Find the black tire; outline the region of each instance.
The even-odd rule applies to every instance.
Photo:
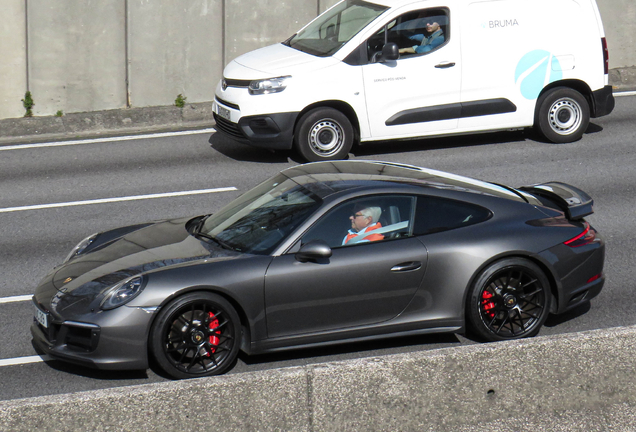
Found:
[[[308,162],[342,159],[346,158],[352,146],[354,139],[354,130],[347,116],[335,109],[326,107],[321,107],[310,110],[302,116],[296,126],[294,137],[294,145],[301,157]]]
[[[216,294],[205,292],[194,292],[179,297],[161,309],[152,327],[150,334],[150,352],[157,364],[165,373],[174,378],[181,379],[208,376],[222,374],[234,365],[241,342],[241,328],[238,314],[229,302]]]
[[[515,339],[535,336],[549,315],[551,296],[549,281],[541,269],[533,263],[527,260],[519,258],[510,258],[493,263],[480,274],[471,289],[467,305],[467,319],[470,331],[479,339],[487,341],[497,341]]]
[[[555,143],[564,143],[573,142],[579,140],[588,127],[590,118],[590,109],[588,101],[578,91],[565,87],[558,87],[550,90],[543,94],[537,101],[535,119],[535,127],[542,136],[549,141]]]

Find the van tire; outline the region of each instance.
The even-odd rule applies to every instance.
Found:
[[[301,117],[295,128],[294,141],[295,148],[303,159],[310,162],[319,161],[345,159],[352,146],[354,138],[354,130],[347,116],[335,109],[327,107],[319,107],[309,111]]]
[[[535,128],[544,138],[553,143],[567,143],[579,140],[589,125],[590,115],[590,111],[589,104],[583,95],[577,91],[573,89],[565,87],[558,87],[550,90],[541,95],[538,100],[535,117]]]

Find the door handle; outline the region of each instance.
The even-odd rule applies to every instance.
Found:
[[[435,65],[435,68],[449,68],[455,66],[456,63],[454,62],[445,62]]]
[[[404,263],[398,264],[392,267],[391,271],[397,272],[408,271],[418,270],[422,266],[421,262],[406,262]]]

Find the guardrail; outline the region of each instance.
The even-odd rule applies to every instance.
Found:
[[[636,330],[633,326],[498,343],[470,345],[427,351],[257,372],[10,401],[0,403],[0,430],[15,431],[51,430],[136,430],[335,431],[475,431],[574,430],[623,431],[636,430]]]

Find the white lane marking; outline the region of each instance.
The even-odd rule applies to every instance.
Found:
[[[118,142],[130,140],[156,138],[189,135],[209,133],[213,133],[217,130],[213,128],[208,128],[206,129],[192,130],[188,131],[172,132],[137,135],[131,135],[115,137],[108,137],[92,139],[67,141],[51,142],[32,144],[22,144],[7,146],[0,146],[0,151],[9,150],[16,150],[36,148],[55,147],[90,144],[97,143],[114,142]]]
[[[37,355],[33,356],[4,359],[0,359],[0,367],[5,366],[21,365],[26,364],[43,362],[53,360],[47,355]]]
[[[626,91],[624,92],[620,92],[614,93],[615,98],[616,97],[627,96],[634,96],[636,95],[636,91]]]
[[[34,210],[75,206],[108,203],[128,201],[160,198],[193,195],[215,193],[219,192],[236,191],[237,187],[223,187],[225,188],[220,188],[175,192],[143,195],[119,197],[80,201],[45,204],[4,208],[0,208],[0,213],[4,213],[21,211]]]
[[[0,304],[5,303],[18,302],[23,301],[27,301],[31,300],[32,296],[33,295],[19,295],[21,296],[4,297],[0,298]]]

